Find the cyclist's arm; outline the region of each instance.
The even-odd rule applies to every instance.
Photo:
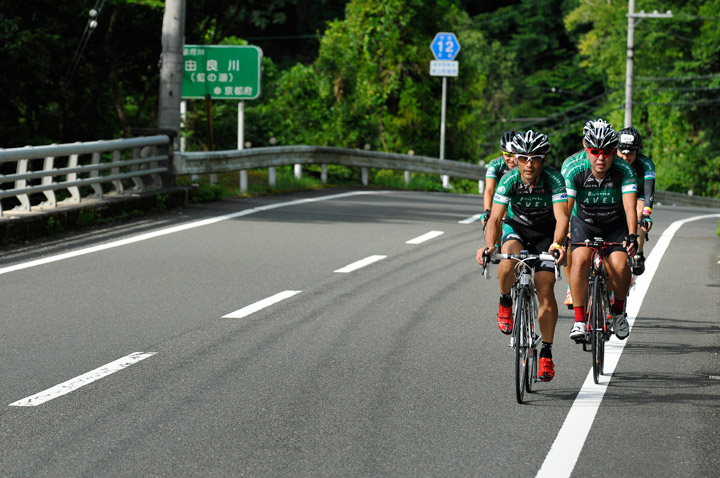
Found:
[[[653,204],[654,200],[655,184],[655,178],[646,178],[644,181],[644,194],[645,192],[644,208],[648,208],[652,209]]]
[[[477,250],[476,259],[480,265],[484,265],[484,251],[487,247],[490,253],[494,252],[497,241],[502,230],[502,219],[505,214],[507,207],[506,205],[496,203],[492,205],[491,215],[486,225],[485,240],[485,247]]]
[[[636,205],[637,195],[634,193],[627,193],[622,196],[624,210],[625,212],[628,229],[629,234],[637,234],[637,218]]]
[[[485,246],[494,250],[495,244],[499,244],[500,237],[502,232],[502,221],[507,209],[507,205],[497,203],[493,203],[490,218],[487,224],[485,238]]]
[[[553,210],[556,221],[556,226],[553,237],[553,245],[557,245],[557,247],[553,247],[551,246],[549,251],[550,253],[554,249],[560,250],[560,255],[558,258],[558,263],[563,261],[564,252],[562,246],[568,231],[569,223],[569,217],[566,203],[564,202],[559,202],[553,203]]]
[[[492,206],[493,196],[495,191],[496,185],[496,179],[491,177],[486,177],[485,182],[485,188],[483,202],[484,204],[483,211],[491,210]],[[485,224],[485,220],[484,215],[482,219],[483,224]]]

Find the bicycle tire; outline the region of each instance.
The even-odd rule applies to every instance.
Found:
[[[515,326],[513,332],[514,336],[515,368],[515,389],[517,402],[521,404],[523,403],[528,375],[527,369],[529,342],[528,344],[529,337],[526,336],[527,326],[527,305],[528,298],[526,289],[520,289],[517,294]]]
[[[605,319],[602,294],[603,292],[600,277],[595,277],[592,282],[590,294],[591,300],[591,316],[589,321],[591,328],[591,344],[593,363],[593,377],[595,384],[599,383],[599,377],[603,374],[604,356],[604,327]]]
[[[538,307],[534,291],[532,294],[532,300],[528,300],[528,316],[531,320],[527,320],[527,335],[529,338],[530,347],[528,351],[528,357],[527,372],[528,376],[526,380],[526,392],[533,393],[534,385],[537,381],[538,374],[539,358],[537,347],[533,346],[535,339],[534,328],[537,323]]]

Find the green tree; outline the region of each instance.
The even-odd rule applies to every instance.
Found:
[[[638,24],[636,30],[635,65],[634,124],[644,135],[644,152],[652,156],[658,171],[657,188],[717,196],[720,191],[720,170],[718,160],[718,129],[717,88],[720,80],[718,44],[718,24],[716,15],[720,4],[719,0],[702,1],[667,1],[662,6],[673,11],[673,19],[647,19]],[[579,37],[578,47],[583,57],[582,66],[605,80],[608,89],[617,91],[606,99],[606,118],[619,128],[623,124],[623,115],[627,22],[627,4],[597,2],[593,4],[582,2],[565,18],[570,31],[585,30]],[[636,10],[651,11],[658,8],[654,1],[637,1]]]
[[[397,152],[415,151],[419,155],[438,156],[441,83],[439,78],[429,76],[430,42],[438,31],[455,31],[462,46],[460,76],[449,80],[448,107],[447,158],[475,160],[485,140],[483,133],[494,110],[503,109],[508,103],[507,90],[513,62],[498,43],[492,43],[474,27],[470,18],[456,1],[446,0],[432,4],[418,0],[392,0],[384,2],[351,1],[348,5],[345,19],[332,21],[322,37],[318,57],[312,65],[297,65],[284,73],[278,80],[277,95],[262,106],[260,116],[273,122],[273,130],[284,144],[314,144],[361,148],[366,144],[377,150]]]

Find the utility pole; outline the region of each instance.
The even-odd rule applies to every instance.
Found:
[[[634,32],[635,28],[644,18],[672,18],[672,13],[669,9],[666,13],[660,13],[656,10],[652,13],[646,13],[642,11],[635,13],[635,0],[629,0],[628,15],[627,51],[626,72],[625,107],[624,127],[628,127],[632,125],[633,108],[633,83],[634,75],[633,71],[634,65]],[[635,21],[636,17],[639,20]]]
[[[180,131],[180,110],[182,83],[185,12],[185,0],[166,0],[162,29],[162,50],[160,62],[160,76],[158,118],[158,129],[175,131],[174,138],[176,142]]]

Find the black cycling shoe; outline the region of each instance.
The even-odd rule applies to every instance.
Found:
[[[645,269],[645,259],[643,254],[639,252],[639,254],[635,256],[635,263],[633,267],[632,268],[632,273],[637,276],[641,275],[644,273]]]

